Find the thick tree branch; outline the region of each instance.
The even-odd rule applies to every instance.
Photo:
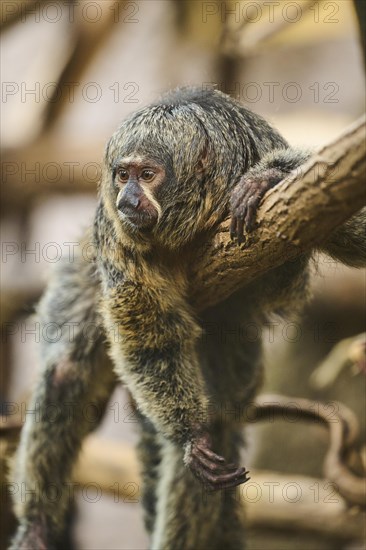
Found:
[[[365,147],[365,117],[362,117],[335,140],[317,152],[298,170],[293,173],[267,194],[258,212],[258,227],[247,237],[246,242],[239,247],[237,243],[230,240],[228,219],[221,225],[212,242],[207,244],[192,268],[192,303],[199,309],[204,309],[221,301],[243,286],[271,269],[291,260],[315,247],[323,247],[326,251],[325,243],[334,229],[348,219],[366,204],[366,196],[364,179],[366,166]]]

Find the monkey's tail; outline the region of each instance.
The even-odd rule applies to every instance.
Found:
[[[366,267],[366,207],[363,207],[360,211],[333,232],[329,240],[320,247],[321,250],[329,255],[333,258],[349,266],[359,268]]]

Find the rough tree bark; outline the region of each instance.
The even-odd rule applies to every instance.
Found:
[[[366,171],[365,138],[365,117],[363,116],[335,140],[315,153],[302,167],[268,192],[258,212],[258,226],[246,239],[245,243],[240,246],[230,239],[229,228],[230,223],[227,219],[219,228],[212,242],[207,244],[197,260],[192,266],[192,303],[200,310],[220,302],[231,294],[267,271],[297,257],[312,248],[324,245],[334,229],[362,208],[366,203],[365,175]]]

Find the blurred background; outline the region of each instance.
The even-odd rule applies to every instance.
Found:
[[[180,85],[217,86],[266,118],[294,145],[316,148],[333,139],[365,112],[365,78],[362,38],[365,34],[366,1],[247,1],[151,0],[139,1],[93,0],[63,1],[3,0],[1,4],[1,230],[2,248],[1,299],[2,344],[1,353],[1,481],[5,484],[6,458],[15,447],[24,410],[38,366],[37,349],[42,334],[32,313],[53,265],[70,250],[92,218],[96,202],[96,191],[105,142],[125,115],[157,98],[161,92]],[[250,425],[244,460],[257,474],[243,496],[248,503],[249,549],[360,549],[362,544],[364,513],[358,501],[340,496],[323,473],[323,461],[329,442],[327,432],[319,423],[307,424],[290,417]],[[313,275],[314,298],[299,326],[275,319],[264,335],[267,358],[265,393],[278,393],[297,398],[303,397],[332,406],[339,401],[352,410],[361,430],[345,465],[354,476],[365,475],[365,325],[365,270],[352,270],[322,256]],[[144,549],[148,545],[141,517],[138,470],[133,449],[138,430],[125,391],[118,387],[101,427],[88,439],[75,472],[76,500],[72,523],[72,536],[76,549]],[[2,491],[1,549],[14,526],[6,490]]]

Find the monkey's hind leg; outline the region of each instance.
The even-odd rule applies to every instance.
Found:
[[[151,549],[156,550],[220,550],[224,548],[230,550],[241,550],[245,549],[244,524],[244,516],[239,496],[240,487],[212,492],[206,488],[192,474],[183,462],[183,454],[180,448],[165,440],[162,450],[162,459],[159,470],[159,483],[157,489],[156,519],[152,538]],[[213,427],[212,436],[215,447],[221,453],[228,457],[231,462],[238,463],[239,457],[239,450],[242,444],[241,433],[231,429],[227,426]]]
[[[67,266],[60,270],[41,302],[39,312],[42,328],[49,329],[56,325],[60,333],[57,338],[42,341],[41,357],[43,364],[28,411],[15,461],[13,479],[17,491],[14,497],[15,510],[20,522],[11,546],[12,550],[28,549],[47,550],[59,547],[59,540],[63,533],[69,498],[72,494],[71,471],[80,448],[83,437],[98,424],[115,383],[115,377],[110,363],[102,350],[99,338],[91,338],[86,326],[96,326],[95,289],[86,276],[86,266]],[[70,325],[73,330],[70,335]]]
[[[212,540],[211,536],[212,526],[219,522],[220,506],[220,497],[219,493],[213,493],[206,501],[206,495],[202,484],[198,481],[184,464],[182,450],[166,440],[162,450],[162,459],[159,471],[159,484],[157,488],[157,494],[156,519],[151,544],[152,550],[199,550],[211,547]]]
[[[242,494],[243,484],[236,487],[220,491],[220,503],[221,505],[220,518],[215,539],[211,547],[219,550],[223,548],[230,550],[244,550],[246,547],[246,530],[244,509],[240,495]],[[234,463],[240,463],[240,450],[244,447],[243,438],[243,431],[242,427],[232,427],[226,423],[221,423],[217,430],[218,443],[217,448],[222,447],[222,453],[229,457],[230,461]]]

